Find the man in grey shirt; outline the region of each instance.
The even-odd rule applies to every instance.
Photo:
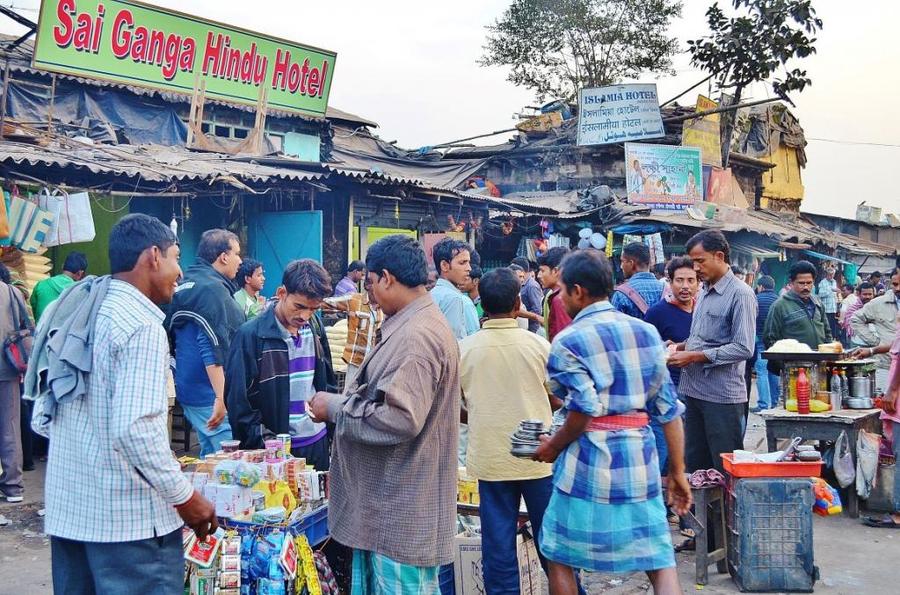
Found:
[[[360,592],[439,593],[439,567],[452,561],[456,519],[458,421],[460,413],[459,347],[446,319],[425,288],[427,272],[424,252],[419,244],[406,236],[392,235],[380,239],[367,249],[366,268],[372,294],[387,316],[381,328],[381,339],[368,355],[343,395],[318,392],[310,403],[310,413],[315,419],[336,424],[330,475],[329,529],[336,541],[352,548],[354,583],[363,587]]]
[[[743,448],[743,439],[746,423],[745,411],[747,396],[744,374],[746,362],[754,353],[757,303],[751,288],[736,277],[729,266],[729,245],[722,233],[715,230],[705,230],[692,237],[685,246],[700,277],[707,285],[707,290],[696,306],[689,337],[669,359],[668,365],[683,368],[678,392],[686,397],[686,465],[688,471],[712,468],[724,471],[720,454]]]

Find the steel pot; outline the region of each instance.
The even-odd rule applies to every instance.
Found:
[[[857,398],[870,398],[873,396],[872,391],[871,380],[869,376],[853,376],[848,379],[850,384],[849,388],[851,396]]]

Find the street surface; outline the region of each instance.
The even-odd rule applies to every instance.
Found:
[[[825,595],[885,595],[897,593],[895,566],[892,556],[900,550],[900,532],[866,528],[858,521],[843,517],[823,518],[816,516],[814,520],[815,562],[820,569],[821,579],[816,585],[815,593]],[[43,520],[37,513],[43,506],[43,463],[39,461],[37,470],[25,473],[26,487],[24,504],[14,505],[0,502],[0,514],[11,521],[0,529],[0,595],[40,595],[52,592],[49,541],[43,533]],[[645,574],[611,575],[585,574],[586,589],[592,594],[627,595],[650,592],[650,585]],[[681,583],[685,593],[700,592],[711,594],[739,593],[729,576],[716,574],[714,565],[710,569],[710,584],[698,589],[694,583],[694,557],[692,553],[677,554]],[[761,418],[752,414],[744,446],[754,450],[764,448],[765,434]],[[673,541],[679,543],[683,538],[674,530]]]

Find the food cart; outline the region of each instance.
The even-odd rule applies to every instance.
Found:
[[[765,423],[769,451],[776,451],[778,439],[789,439],[799,436],[806,440],[816,440],[824,442],[835,442],[843,431],[847,434],[854,466],[856,465],[856,446],[861,430],[880,435],[881,429],[879,402],[875,387],[875,359],[848,360],[846,354],[814,351],[784,352],[766,351],[761,354],[764,359],[781,363],[781,399],[777,406],[760,413]],[[801,413],[789,404],[797,402],[797,375],[802,368],[809,379],[811,403],[815,401],[826,404],[809,413]],[[845,494],[846,512],[853,518],[859,517],[859,498],[855,487],[851,484]]]

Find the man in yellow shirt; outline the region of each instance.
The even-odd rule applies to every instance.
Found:
[[[549,428],[552,415],[546,384],[546,366],[551,346],[544,338],[519,327],[517,320],[521,308],[519,279],[511,269],[502,268],[484,274],[479,285],[481,304],[488,319],[480,330],[460,342],[460,377],[464,401],[468,412],[469,442],[467,457],[467,474],[479,480],[480,515],[482,522],[483,573],[486,592],[519,592],[519,582],[516,543],[516,530],[520,500],[524,498],[536,540],[540,533],[542,518],[552,492],[551,465],[510,455],[510,435],[515,432],[521,420],[540,420]]]

